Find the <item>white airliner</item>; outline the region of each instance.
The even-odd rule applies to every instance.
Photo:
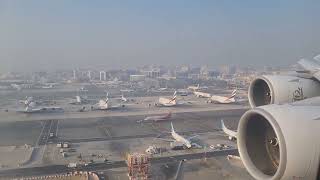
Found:
[[[226,135],[228,135],[229,140],[233,141],[237,139],[237,132],[235,131],[233,131],[227,128],[225,125],[223,120],[221,120],[221,127],[223,131]]]
[[[205,86],[201,86],[201,88],[199,83],[197,86],[189,86],[187,89],[194,91],[197,91],[202,89],[206,89],[209,87]]]
[[[120,100],[122,102],[128,102],[129,100],[125,97],[124,96],[122,93],[121,97],[117,98],[114,98]]]
[[[177,104],[177,102],[176,97],[177,99],[176,90],[171,98],[160,97],[159,100],[159,102],[155,104],[157,105],[155,106],[161,105],[159,106],[164,106],[169,107],[178,105]]]
[[[23,89],[22,88],[21,85],[15,84],[11,84],[11,88],[12,87],[17,90],[19,91]]]
[[[37,103],[33,101],[33,97],[28,97],[27,95],[25,100],[21,100],[19,101],[20,103],[25,105],[26,106],[32,102]]]
[[[149,116],[142,120],[137,121],[138,123],[145,122],[151,122],[164,121],[168,120],[172,117],[172,113],[170,111],[169,113],[165,115],[155,116]]]
[[[196,97],[201,98],[211,98],[211,94],[209,93],[202,92],[198,91],[195,91],[193,92]]]
[[[25,109],[24,110],[20,110],[16,112],[29,113],[45,113],[58,112],[62,112],[64,111],[63,108],[59,107],[36,107],[36,103],[34,102],[32,97],[30,97],[24,102],[25,106]]]
[[[104,110],[117,109],[121,107],[125,107],[125,105],[123,104],[112,105],[112,104],[109,99],[109,94],[108,92],[105,99],[98,100],[100,101],[94,106],[96,107],[92,107],[92,110]]]
[[[234,89],[229,97],[221,96],[214,95],[210,97],[209,102],[214,103],[226,104],[235,103],[236,101],[235,97],[237,93],[237,89],[235,89],[235,91]]]
[[[162,139],[162,140],[170,142],[171,147],[178,147],[182,146],[185,149],[189,149],[193,147],[198,147],[200,148],[201,146],[195,143],[192,143],[191,140],[198,136],[199,135],[197,135],[190,137],[186,138],[181,135],[180,135],[177,133],[176,133],[172,123],[171,121],[171,135],[173,139]]]
[[[196,86],[190,86],[186,89],[193,90],[194,91],[199,90],[200,86],[199,84]]]
[[[120,92],[123,93],[130,93],[136,91],[132,89],[121,89]]]
[[[74,96],[76,97],[75,101],[74,101],[69,104],[79,105],[88,103],[86,99],[81,97],[82,96]]]
[[[46,84],[40,88],[44,89],[51,89],[55,88],[55,83],[48,83]]]
[[[104,99],[99,100],[99,101],[95,106],[97,107],[92,109],[95,110],[103,110],[116,109],[122,107],[123,107],[125,106],[120,104],[116,105],[112,105],[112,104],[109,100],[109,98]]]

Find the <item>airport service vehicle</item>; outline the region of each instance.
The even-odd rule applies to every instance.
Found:
[[[223,96],[213,95],[210,97],[209,102],[214,103],[226,104],[235,103],[236,101],[235,97],[237,92],[237,89],[236,89],[232,91],[231,95],[227,97]]]
[[[138,123],[145,122],[150,122],[165,121],[171,119],[172,115],[172,114],[170,111],[168,114],[156,116],[149,116],[142,120],[137,121]]]
[[[242,115],[238,125],[237,138],[238,149],[241,159],[246,169],[255,179],[264,180],[273,180],[300,179],[313,180],[320,179],[320,130],[320,64],[319,57],[311,60],[302,59],[297,63],[303,68],[290,75],[266,75],[258,77],[252,81],[249,87],[249,102],[252,108]]]
[[[79,165],[76,163],[70,163],[66,166],[69,168],[75,168]]]

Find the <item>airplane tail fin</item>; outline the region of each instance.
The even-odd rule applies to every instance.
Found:
[[[176,94],[178,93],[175,91],[171,100],[169,101],[171,102],[176,100],[177,96]]]
[[[225,133],[230,137],[237,138],[237,132],[235,131],[233,131],[229,129],[225,126],[224,122],[221,118],[221,127],[224,133]]]
[[[223,119],[221,119],[221,129],[224,130],[226,129]]]
[[[175,132],[172,121],[171,123],[171,133],[174,133]]]
[[[231,99],[235,97],[237,93],[237,89],[236,89],[234,90],[233,90],[231,94],[228,98],[229,99]]]

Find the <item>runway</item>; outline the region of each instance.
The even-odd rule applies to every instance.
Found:
[[[65,173],[75,171],[99,171],[116,168],[126,167],[127,165],[125,161],[115,161],[108,163],[97,163],[87,166],[83,166],[75,168],[69,168],[64,165],[56,165],[39,167],[25,168],[16,169],[0,171],[0,177],[8,177],[12,178],[21,177],[36,176],[54,174]],[[198,153],[178,155],[166,157],[161,157],[151,158],[151,164],[161,164],[168,163],[177,162],[181,160],[188,160],[205,158],[209,158],[221,156],[234,155],[238,155],[237,149],[230,149],[228,150],[217,151],[213,151],[202,153]]]
[[[199,133],[214,132],[220,129],[220,120],[224,119],[227,125],[233,129],[236,128],[238,120],[245,110],[225,110],[220,112],[212,111],[196,112],[174,113],[172,118],[170,121],[154,123],[146,123],[140,124],[136,121],[143,119],[147,116],[145,115],[123,116],[112,117],[86,118],[82,118],[62,120],[55,120],[32,121],[22,122],[4,122],[0,123],[0,146],[18,146],[28,144],[35,146],[44,145],[48,143],[55,143],[63,141],[72,142],[70,143],[97,141],[104,141],[141,138],[150,137],[155,137],[166,132],[170,131],[170,122],[172,121],[177,131],[187,135],[189,133]],[[56,138],[49,139],[50,132],[54,134]]]

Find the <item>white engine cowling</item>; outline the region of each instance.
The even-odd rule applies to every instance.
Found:
[[[314,180],[320,178],[319,170],[320,152],[320,102],[320,98],[316,97],[312,102],[306,100],[290,104],[280,105],[273,104],[252,109],[246,112],[239,121],[237,139],[238,147],[240,156],[244,165],[250,174],[256,179],[270,180],[289,179],[299,179]]]
[[[297,77],[293,76],[277,75],[264,75],[266,76],[261,76],[252,81],[249,88],[248,96],[251,107],[256,107],[264,105],[273,104],[279,104],[288,103],[301,100],[308,98],[314,97],[320,95],[320,83],[316,80]]]

